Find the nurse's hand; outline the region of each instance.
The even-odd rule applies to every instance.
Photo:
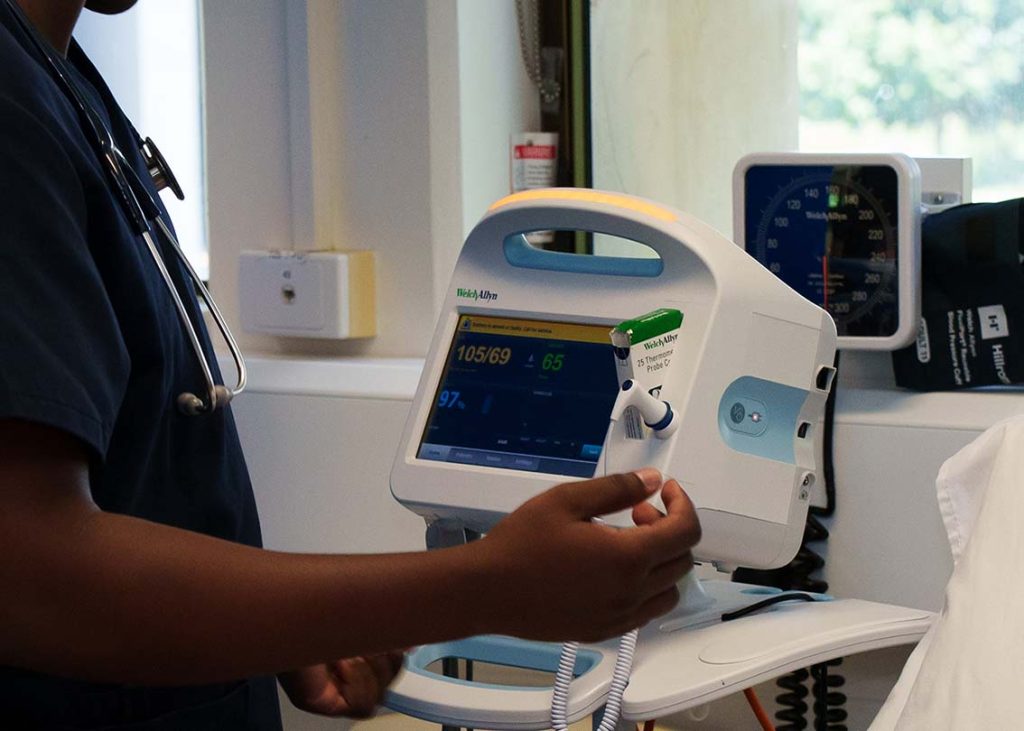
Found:
[[[299,709],[312,713],[333,717],[368,718],[380,704],[387,688],[401,669],[404,652],[391,652],[376,655],[342,659],[331,663],[312,666],[280,674],[278,679],[292,703]]]
[[[671,610],[680,599],[676,584],[693,566],[691,549],[700,540],[701,532],[694,506],[674,479],[663,483],[657,470],[647,470],[560,485],[534,498],[503,520],[480,542],[488,568],[489,609],[503,618],[502,632],[532,639],[597,641],[630,631]],[[592,518],[632,507],[636,528],[618,529],[594,522]],[[644,501],[659,489],[667,512],[664,516]]]

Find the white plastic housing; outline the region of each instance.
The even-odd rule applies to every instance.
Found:
[[[695,553],[699,559],[755,567],[776,567],[788,563],[800,544],[820,446],[818,424],[824,410],[836,343],[834,324],[825,312],[794,292],[720,233],[690,215],[630,196],[575,189],[550,189],[513,195],[495,204],[470,234],[459,257],[391,474],[391,489],[397,500],[429,521],[444,518],[483,532],[526,500],[567,478],[557,475],[417,459],[417,453],[459,315],[471,314],[606,325],[610,326],[660,307],[680,309],[685,316],[661,393],[680,419],[677,431],[668,439],[626,440],[610,428],[596,475],[654,466],[679,480],[698,509],[704,536]],[[525,232],[548,229],[581,230],[605,233],[644,243],[659,255],[662,269],[656,276],[586,271],[599,257],[547,254],[552,267],[516,264],[506,252]],[[731,405],[761,403],[767,423],[743,424],[749,433],[737,432],[727,425]],[[472,300],[458,296],[471,288],[494,296]],[[610,521],[625,525],[629,516],[617,515]]]

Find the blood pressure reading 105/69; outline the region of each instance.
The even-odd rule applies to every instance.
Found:
[[[592,477],[601,451],[618,384],[608,326],[461,314],[416,456],[422,459],[579,477]]]
[[[744,237],[747,251],[803,296],[825,309],[834,318],[839,336],[885,337],[894,334],[899,326],[898,297],[898,180],[896,170],[886,165],[782,165],[766,164],[748,168],[745,183]]]

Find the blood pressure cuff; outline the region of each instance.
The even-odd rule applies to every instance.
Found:
[[[1024,274],[1020,265],[1024,248],[1024,198],[1001,202],[962,205],[926,217],[922,225],[922,316],[915,344],[892,354],[897,385],[923,391],[943,390],[1024,382]]]

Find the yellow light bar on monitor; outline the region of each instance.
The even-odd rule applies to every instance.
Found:
[[[489,210],[493,211],[508,205],[521,202],[544,201],[581,201],[620,208],[648,215],[657,219],[670,222],[677,220],[677,215],[670,210],[652,203],[622,195],[579,188],[553,188],[551,189],[536,189],[524,191],[507,196],[494,203]]]

